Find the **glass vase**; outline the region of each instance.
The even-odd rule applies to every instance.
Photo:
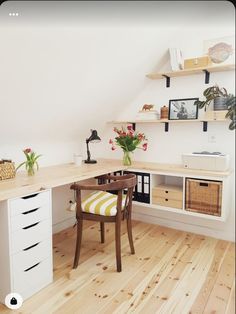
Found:
[[[35,166],[32,165],[28,166],[27,172],[28,176],[33,176],[35,174],[34,167]]]
[[[130,166],[132,162],[131,159],[131,152],[127,151],[124,151],[123,160],[123,165]]]

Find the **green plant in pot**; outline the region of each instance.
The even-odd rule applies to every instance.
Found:
[[[236,97],[234,95],[230,94],[227,100],[227,108],[228,112],[227,112],[225,117],[230,119],[231,121],[229,125],[229,129],[232,130],[234,130],[236,127]]]
[[[230,119],[232,120],[229,126],[229,130],[234,130],[236,126],[235,125],[235,96],[227,92],[226,88],[221,88],[217,85],[214,85],[204,90],[203,95],[205,98],[205,100],[199,100],[195,101],[194,105],[197,105],[199,109],[203,109],[203,107],[205,111],[212,101],[214,102],[214,110],[228,110],[228,111],[225,117]]]

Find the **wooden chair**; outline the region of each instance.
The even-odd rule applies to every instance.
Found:
[[[70,188],[76,191],[76,203],[77,234],[76,247],[73,268],[77,268],[81,249],[82,231],[83,220],[100,221],[101,243],[105,242],[104,222],[115,222],[115,236],[116,256],[117,272],[121,272],[121,235],[120,231],[121,227],[121,220],[127,219],[127,228],[129,243],[131,251],[131,254],[135,254],[132,235],[131,213],[133,190],[136,184],[136,177],[133,173],[121,176],[106,175],[98,177],[98,178],[102,184],[94,185],[87,185],[73,184]],[[81,197],[81,190],[87,190],[96,191],[86,197],[82,200]],[[108,191],[116,191],[118,195],[107,192]],[[122,193],[126,188],[126,194]],[[110,183],[106,183],[108,179]]]

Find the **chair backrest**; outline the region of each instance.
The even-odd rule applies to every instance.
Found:
[[[103,176],[103,179],[113,180],[114,181],[107,184],[109,187],[109,191],[117,191],[118,193],[118,198],[117,203],[118,201],[118,207],[122,208],[121,207],[122,198],[121,200],[122,192],[122,191],[126,190],[125,208],[130,211],[132,204],[133,194],[133,190],[137,183],[137,179],[135,174],[127,174],[122,176],[117,176],[107,175]]]

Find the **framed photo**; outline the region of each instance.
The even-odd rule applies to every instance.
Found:
[[[185,120],[198,119],[198,106],[194,105],[195,100],[199,100],[199,98],[189,98],[187,99],[175,99],[169,100],[169,117],[168,115],[169,120]]]

